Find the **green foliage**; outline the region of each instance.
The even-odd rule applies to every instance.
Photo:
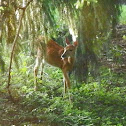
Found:
[[[119,65],[123,65],[125,57],[123,59],[124,51],[120,46],[115,44],[109,44],[110,48],[107,48],[106,60],[105,64],[100,67],[98,76],[94,79],[91,75],[90,69],[88,72],[88,68],[92,69],[96,72],[94,65],[96,59],[95,54],[104,59],[100,50],[103,46],[103,42],[107,40],[111,34],[111,28],[113,20],[116,18],[116,22],[119,14],[118,1],[110,0],[85,0],[85,2],[78,0],[72,0],[68,1],[64,0],[56,0],[52,1],[48,0],[39,0],[38,6],[33,2],[34,7],[30,6],[30,9],[27,8],[27,12],[23,21],[23,26],[20,35],[21,40],[18,43],[16,49],[15,54],[18,59],[18,71],[13,63],[11,74],[11,84],[10,89],[16,102],[12,103],[8,96],[6,88],[7,82],[10,52],[9,45],[5,47],[7,31],[3,31],[2,45],[0,48],[0,65],[5,66],[0,68],[0,116],[1,114],[0,125],[24,125],[67,126],[125,126],[126,124],[126,85],[126,75],[125,71],[116,71]],[[49,34],[55,38],[59,38],[60,43],[66,35],[70,25],[74,29],[79,31],[79,48],[77,53],[78,57],[78,76],[85,76],[86,80],[88,74],[89,78],[88,83],[80,82],[77,83],[74,76],[70,77],[72,82],[70,92],[64,95],[63,92],[62,72],[58,69],[45,64],[43,76],[43,80],[39,79],[41,75],[38,75],[39,90],[34,92],[34,84],[33,69],[35,57],[32,56],[31,46],[32,42],[31,38],[35,36],[46,29],[48,34]],[[123,11],[120,20],[122,24],[125,23],[125,6],[122,6]],[[14,23],[10,16],[10,21],[17,26],[18,19]],[[2,69],[5,69],[5,73],[1,73]],[[5,21],[3,29],[7,26]],[[125,35],[123,34],[122,38],[125,40]],[[4,10],[0,8],[0,12]],[[7,21],[8,17],[4,17]],[[69,97],[71,97],[71,101],[69,101]],[[80,63],[84,63],[82,66]],[[85,65],[87,69],[84,69]],[[108,65],[112,65],[112,67]]]
[[[3,7],[0,7],[0,13],[2,9],[3,10],[5,9]]]
[[[126,35],[123,35],[123,39],[126,40]]]
[[[126,89],[125,82],[126,84],[125,74],[116,74],[106,67],[101,67],[101,71],[100,75],[101,77],[99,81],[95,81],[91,80],[88,84],[82,83],[84,84],[76,83],[72,82],[72,89],[70,90],[71,102],[68,100],[69,96],[68,92],[63,98],[63,87],[62,76],[61,71],[56,68],[46,65],[44,70],[43,81],[39,80],[39,91],[34,91],[34,84],[32,70],[33,66],[28,66],[32,59],[28,56],[25,56],[23,53],[19,55],[24,59],[20,64],[19,70],[15,69],[12,72],[12,82],[11,91],[13,96],[17,102],[13,105],[6,97],[6,92],[4,88],[6,85],[6,83],[0,86],[0,97],[1,95],[0,103],[1,101],[0,108],[0,113],[1,115],[0,124],[13,125],[49,125],[54,126],[52,125],[65,126],[80,126],[84,125],[89,126],[112,126],[116,125],[118,126],[122,126],[126,125],[126,112],[124,111],[126,104],[126,94],[125,96]],[[1,82],[4,82],[4,78],[6,78],[6,75],[2,76],[0,75],[2,78]],[[3,108],[5,111],[2,110],[3,106],[7,106]]]
[[[122,11],[120,19],[120,23],[122,24],[126,24],[126,5],[124,5],[121,7]]]

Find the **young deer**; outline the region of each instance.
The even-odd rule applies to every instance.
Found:
[[[63,74],[64,86],[64,91],[66,92],[67,87],[69,90],[70,86],[70,82],[68,74],[68,72],[72,70],[74,64],[75,58],[75,53],[78,43],[77,41],[72,44],[70,44],[68,39],[66,39],[66,45],[67,43],[66,47],[63,48],[62,46],[58,45],[55,41],[51,40],[47,41],[47,43],[45,43],[45,41],[44,37],[40,36],[39,36],[36,42],[37,44],[37,54],[36,63],[34,69],[35,86],[35,91],[37,88],[37,77],[38,69],[43,60],[43,59],[49,64],[53,66],[58,67],[62,70]],[[43,63],[42,66],[43,68]]]

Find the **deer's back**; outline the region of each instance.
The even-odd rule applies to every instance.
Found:
[[[57,67],[62,68],[63,62],[61,58],[61,56],[64,50],[64,48],[56,43],[55,41],[52,40],[48,41],[48,42],[46,46],[46,57],[45,58],[46,62],[52,65]]]

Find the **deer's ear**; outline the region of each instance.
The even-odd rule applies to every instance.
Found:
[[[66,45],[69,45],[70,43],[69,39],[67,37],[66,39]]]
[[[78,41],[75,41],[74,44],[74,46],[78,46]]]

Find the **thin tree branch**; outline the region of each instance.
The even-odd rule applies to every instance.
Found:
[[[29,0],[25,7],[20,7],[22,6],[15,7],[18,8],[23,10],[26,9],[33,0]]]
[[[13,60],[11,59],[13,59],[14,51],[16,44],[19,34],[21,28],[22,22],[23,16],[24,18],[25,11],[28,6],[30,3],[31,2],[34,0],[29,0],[29,1],[26,5],[26,6],[22,8],[23,11],[20,18],[19,23],[19,24],[16,35],[13,42],[11,54],[10,59],[10,63],[8,73],[8,81],[7,86],[8,92],[12,101],[14,101],[14,100],[11,93],[10,88],[9,88],[11,84],[10,83],[11,79],[11,75],[12,63]]]

